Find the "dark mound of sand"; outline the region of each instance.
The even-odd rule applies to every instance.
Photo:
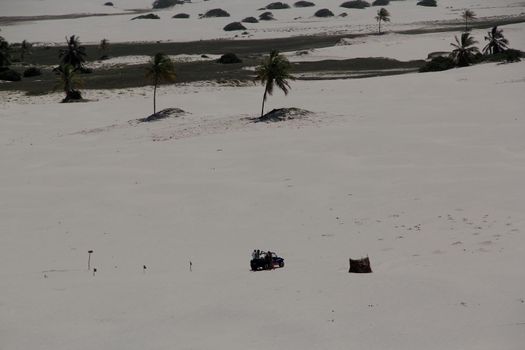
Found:
[[[259,15],[259,20],[269,21],[270,20],[275,20],[275,19],[272,12],[265,12]]]
[[[178,108],[169,108],[156,112],[156,113],[144,118],[137,119],[136,122],[140,123],[157,121],[160,120],[172,117],[178,117],[183,116],[187,114],[188,113],[183,110]]]
[[[141,15],[133,18],[130,20],[143,19],[160,19],[160,17],[158,15],[154,14],[148,14],[146,15]]]
[[[390,1],[391,0],[375,0],[374,2],[373,0],[372,6],[385,6],[389,5]]]
[[[242,30],[246,30],[247,28],[243,26],[244,25],[240,22],[233,22],[228,24],[222,29],[225,31],[231,31]]]
[[[217,63],[225,64],[229,64],[242,63],[242,61],[238,56],[233,53],[225,53],[227,54],[223,54],[217,61]]]
[[[213,9],[208,11],[203,15],[202,14],[202,18],[221,17],[230,17],[230,14],[226,11],[222,9],[218,8],[217,9]]]
[[[361,0],[354,0],[352,1],[348,1],[341,4],[340,7],[358,9],[363,9],[367,7],[370,7],[370,4],[368,2]]]
[[[179,19],[185,19],[190,18],[190,15],[185,13],[179,13],[172,16],[172,18]]]
[[[294,7],[300,8],[307,7],[311,7],[315,6],[315,3],[307,1],[296,1],[298,2],[294,3]]]
[[[328,9],[324,8],[317,11],[316,12],[314,15],[316,17],[332,17],[334,16],[333,12]]]
[[[160,9],[169,8],[174,6],[178,4],[184,4],[184,1],[182,0],[155,0],[152,5],[152,8],[155,9]]]
[[[275,109],[265,114],[261,117],[252,118],[251,120],[255,123],[262,122],[270,123],[271,122],[277,122],[296,119],[300,119],[308,116],[314,113],[307,110],[291,107],[293,108],[287,108]]]
[[[254,17],[248,17],[244,18],[241,22],[248,23],[258,23],[259,21]]]
[[[287,9],[291,7],[287,4],[282,2],[275,2],[266,6],[266,9],[274,10],[283,9]]]
[[[437,7],[437,3],[436,0],[422,0],[418,2],[417,5],[421,6],[432,7]]]

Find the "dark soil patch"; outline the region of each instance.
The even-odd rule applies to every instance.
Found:
[[[255,123],[264,122],[268,123],[273,122],[279,122],[288,120],[299,119],[307,117],[313,114],[313,112],[299,108],[295,108],[291,107],[293,108],[288,108],[274,109],[260,117],[252,118],[250,120]]]
[[[137,119],[135,122],[141,123],[152,122],[169,118],[174,117],[178,117],[183,116],[188,114],[188,113],[181,109],[177,108],[168,108],[157,112],[156,113],[144,118]]]

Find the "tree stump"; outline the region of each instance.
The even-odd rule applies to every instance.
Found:
[[[370,265],[370,261],[368,257],[364,258],[358,259],[355,260],[350,258],[349,261],[350,264],[349,273],[372,273],[372,270]]]

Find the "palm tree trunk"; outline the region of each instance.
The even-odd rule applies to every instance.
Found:
[[[153,114],[157,113],[156,112],[156,92],[157,88],[158,80],[159,79],[155,78],[154,87],[154,91],[153,104],[154,112]]]
[[[264,106],[267,95],[267,90],[266,88],[263,96],[262,106],[261,113],[261,117],[263,117],[264,113]]]
[[[379,34],[381,34],[381,21],[379,18],[378,22],[379,26]]]
[[[469,31],[468,30],[468,24],[467,26],[468,22],[468,20],[469,19],[465,18],[465,32]]]

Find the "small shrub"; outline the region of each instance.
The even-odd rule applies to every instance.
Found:
[[[243,26],[241,22],[233,22],[228,24],[222,29],[225,31],[231,31],[242,30],[246,30],[247,28]]]
[[[348,1],[341,4],[340,7],[358,9],[363,9],[367,7],[370,7],[370,4],[368,2],[361,0],[354,0],[352,1]]]
[[[298,2],[294,3],[294,7],[300,8],[307,7],[311,7],[315,6],[315,3],[307,1],[296,1]]]
[[[259,20],[269,21],[270,20],[276,20],[271,12],[265,12],[259,15]]]
[[[389,5],[390,1],[391,0],[375,0],[374,2],[373,0],[372,6],[385,6]]]
[[[155,0],[152,5],[152,8],[155,9],[163,9],[172,7],[178,4],[182,4],[185,2],[182,0]]]
[[[436,0],[422,0],[417,3],[418,6],[434,7],[437,7],[437,3]]]
[[[40,69],[36,67],[29,67],[31,68],[27,68],[23,73],[23,77],[33,77],[42,75],[42,73]]]
[[[133,18],[130,20],[143,19],[160,19],[160,17],[158,15],[154,14],[148,14],[146,15],[141,15]]]
[[[454,68],[455,67],[455,63],[453,59],[449,57],[438,56],[433,58],[419,69],[419,72],[431,72],[442,71]]]
[[[177,13],[179,14],[175,14],[172,18],[179,19],[185,19],[190,18],[190,15],[185,13]]]
[[[333,12],[328,9],[324,8],[317,11],[314,15],[316,17],[330,17],[334,16]]]
[[[283,9],[287,9],[291,7],[288,4],[280,2],[275,2],[266,6],[266,9],[273,10]]]
[[[224,64],[228,64],[241,63],[242,61],[241,59],[237,57],[234,53],[225,53],[227,54],[223,54],[217,61],[219,63]]]
[[[0,72],[0,80],[9,81],[14,82],[19,81],[22,79],[21,75],[17,72],[8,68],[3,68]]]
[[[258,23],[259,21],[254,17],[248,17],[244,18],[241,22],[246,23]]]
[[[213,9],[208,11],[203,15],[202,16],[203,18],[220,17],[230,17],[230,14],[224,10],[217,8],[218,9]]]
[[[512,49],[508,49],[503,52],[489,55],[483,56],[483,61],[494,62],[508,62],[508,63],[521,61],[521,58],[524,57],[524,53],[519,50]]]

